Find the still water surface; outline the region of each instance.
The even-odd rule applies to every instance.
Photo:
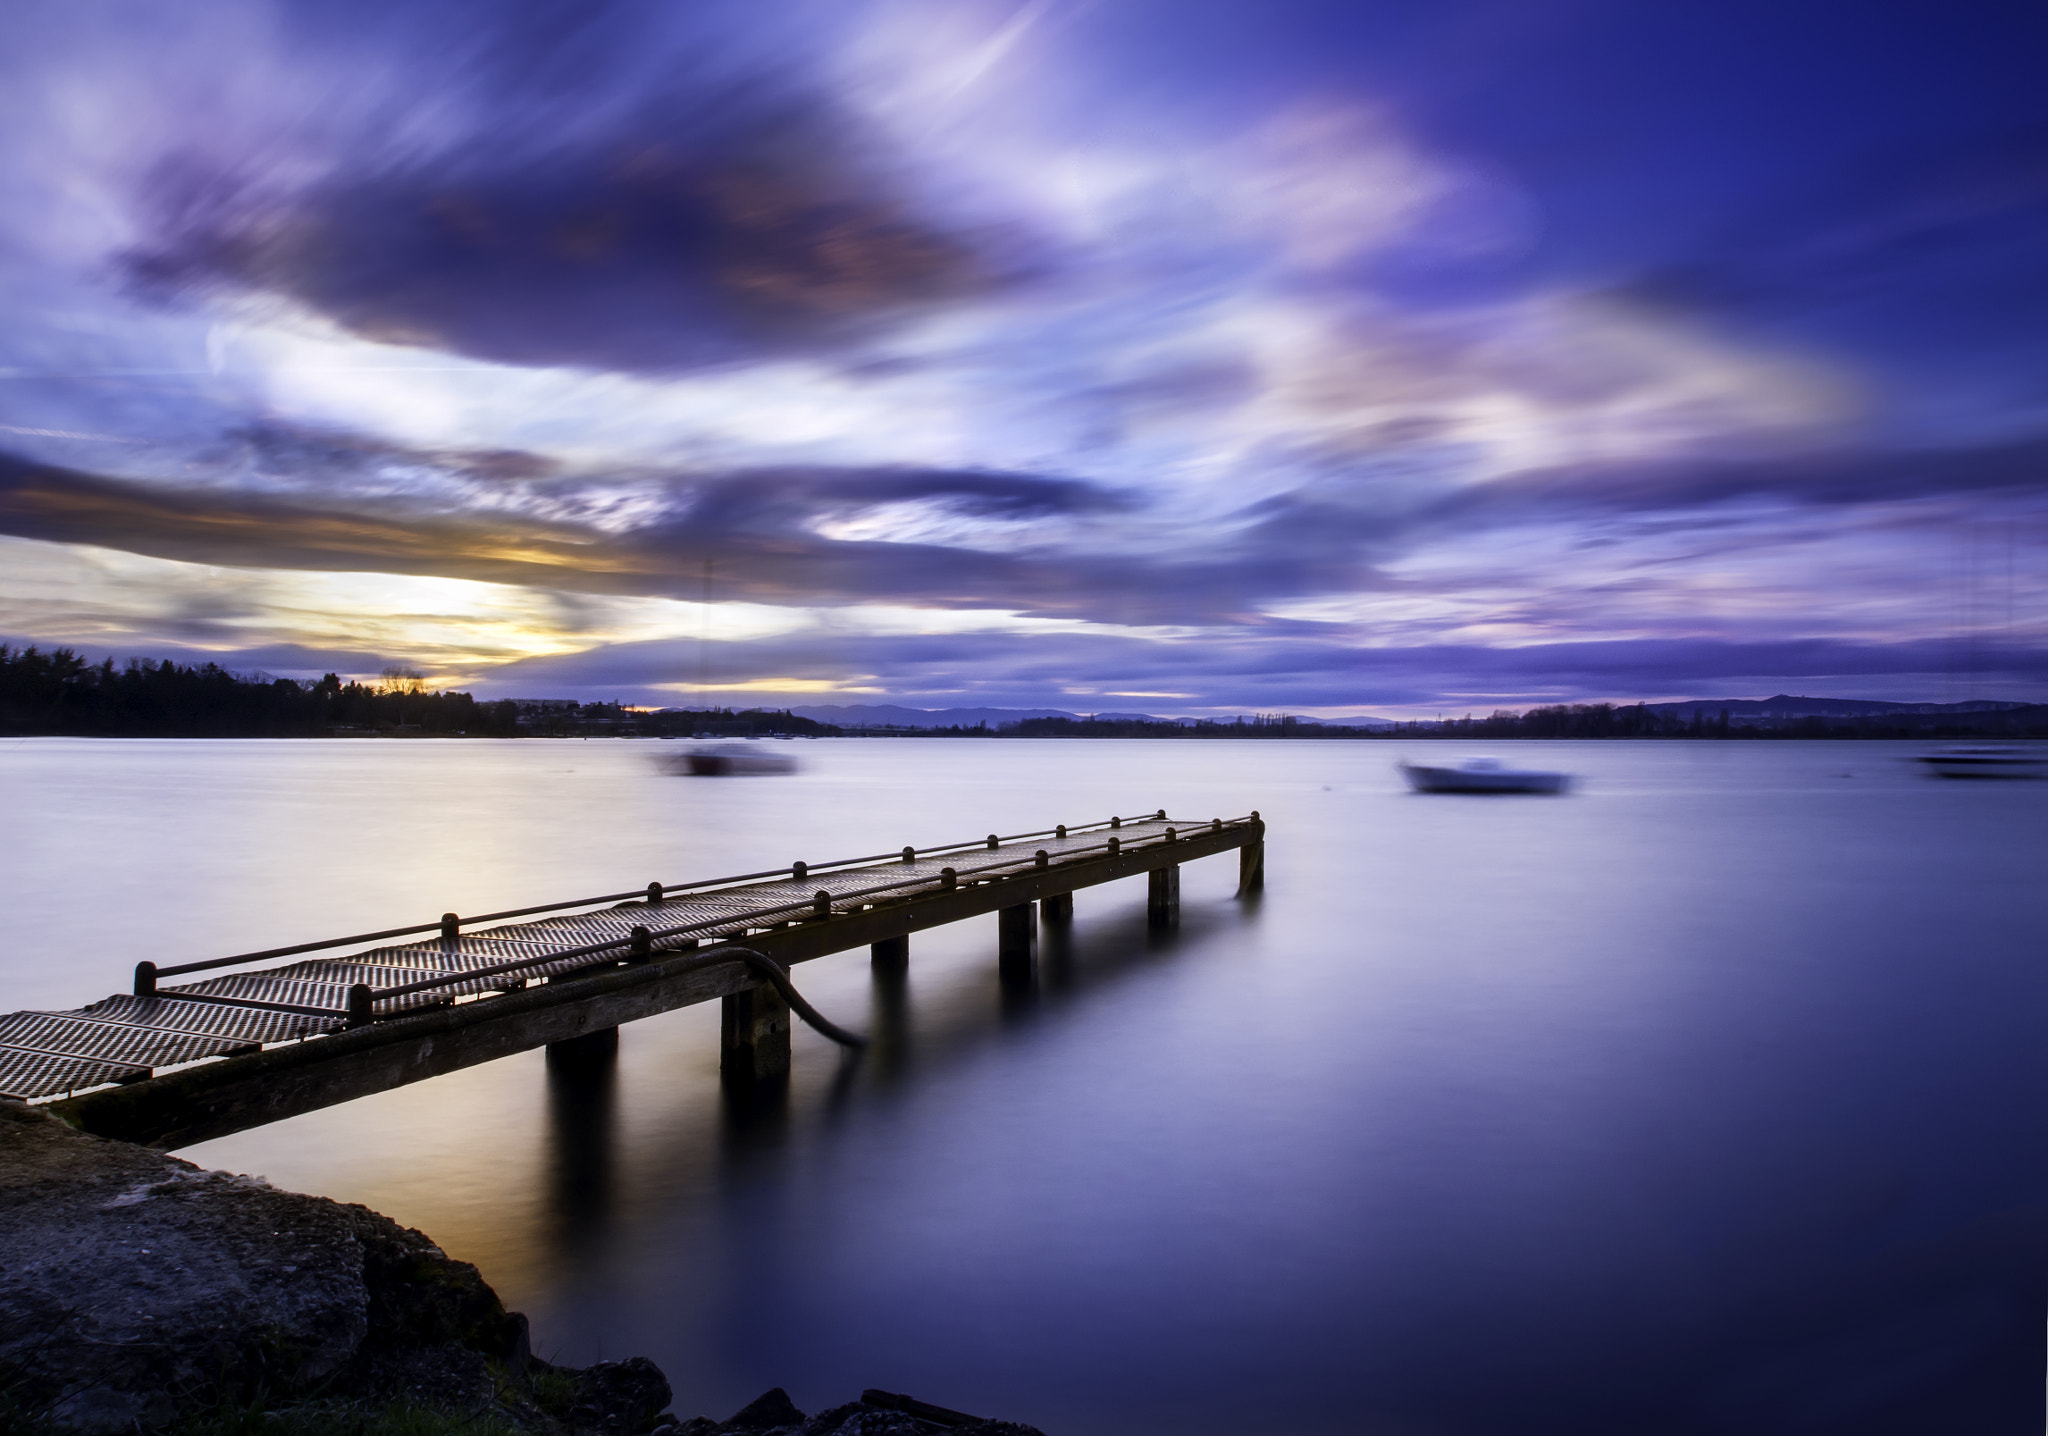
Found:
[[[1493,744],[1494,751],[1583,775],[1568,798],[1416,798],[1400,790],[1395,757],[1465,753],[1447,743],[812,741],[796,777],[710,780],[659,776],[650,742],[8,742],[0,743],[5,810],[0,1007],[68,1006],[123,988],[139,955],[171,963],[390,923],[1151,810],[1198,819],[1261,810],[1270,824],[1267,891],[1240,903],[1232,857],[1187,866],[1178,935],[1147,935],[1142,881],[1081,892],[1070,939],[1047,941],[1036,991],[1006,994],[996,979],[993,916],[915,938],[908,981],[877,985],[861,952],[801,966],[798,986],[829,1015],[878,1039],[854,1059],[800,1028],[786,1102],[742,1111],[719,1097],[715,1004],[628,1026],[614,1075],[568,1077],[532,1053],[185,1151],[189,1159],[373,1207],[429,1232],[531,1315],[542,1354],[573,1363],[645,1353],[670,1373],[680,1410],[724,1416],[773,1383],[813,1410],[875,1385],[1077,1436],[1165,1433],[1735,1433],[2039,1431],[2048,1185],[2048,785],[1935,783],[1888,743]]]

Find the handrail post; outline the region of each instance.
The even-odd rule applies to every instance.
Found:
[[[992,833],[987,836],[986,845],[989,850],[996,850],[999,846],[999,839],[997,834]]]
[[[954,890],[957,886],[957,874],[955,869],[949,866],[943,868],[940,875],[942,888],[948,890]]]
[[[356,983],[349,988],[347,1003],[347,1023],[352,1027],[370,1024],[374,1019],[374,992],[367,983]]]
[[[444,912],[441,919],[440,932],[441,941],[445,944],[454,944],[459,941],[460,918],[453,912]]]
[[[911,864],[915,862],[915,852],[914,847],[906,844],[901,851],[901,861],[906,864]]]
[[[635,925],[631,931],[631,953],[634,959],[644,960],[652,954],[650,931],[645,925]]]
[[[144,960],[136,964],[134,975],[134,996],[142,998],[154,997],[156,991],[157,970],[155,962]]]
[[[831,916],[832,894],[827,890],[818,890],[814,895],[813,901],[814,913],[817,918],[825,919]]]
[[[647,889],[647,901],[649,905],[660,905],[664,900],[664,886],[658,881],[649,883]]]
[[[802,861],[797,861],[792,864],[791,872],[793,881],[801,883],[806,880],[808,872],[808,865]]]

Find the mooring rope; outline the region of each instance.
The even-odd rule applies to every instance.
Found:
[[[711,950],[684,966],[683,970],[693,970],[737,960],[743,962],[773,985],[791,1008],[805,1023],[825,1037],[844,1046],[859,1048],[867,1045],[867,1039],[840,1027],[819,1013],[794,987],[785,968],[761,952],[736,946],[725,946]]]

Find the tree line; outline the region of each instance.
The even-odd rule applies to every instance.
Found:
[[[368,734],[495,737],[840,735],[841,729],[778,709],[637,711],[614,703],[581,703],[567,700],[479,702],[466,692],[428,691],[421,675],[399,667],[386,670],[380,683],[345,682],[332,672],[313,682],[235,673],[212,662],[189,664],[143,658],[92,663],[71,649],[0,646],[0,734],[144,737],[296,737]],[[1766,722],[1695,708],[1690,713],[1638,704],[1562,704],[1374,728],[1323,724],[1279,714],[1193,722],[1119,717],[1033,718],[1009,724],[866,731],[865,736],[1208,739],[1529,738],[1908,738],[2048,736],[2048,705],[1972,714],[1886,714],[1867,717],[1803,717]]]
[[[514,737],[834,735],[840,730],[781,710],[637,711],[615,703],[581,703],[573,700],[479,701],[466,691],[429,691],[420,673],[389,667],[378,684],[345,681],[331,672],[315,682],[236,673],[211,662],[189,664],[144,658],[92,663],[71,649],[0,646],[0,733],[11,736],[200,737],[429,736]]]
[[[11,647],[0,643],[0,731],[13,735],[206,737],[316,736],[337,732],[512,734],[517,711],[512,703],[479,704],[466,692],[428,692],[419,676],[395,669],[377,686],[343,680],[331,673],[310,684],[266,675],[244,677],[211,662],[191,665],[136,657],[118,665],[110,658],[95,665],[68,648]]]

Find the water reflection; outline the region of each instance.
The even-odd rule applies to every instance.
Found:
[[[2039,1410],[2040,1213],[2048,1200],[2048,1077],[2048,976],[2032,936],[2048,925],[2048,785],[1925,783],[1898,744],[1560,745],[1540,756],[1594,780],[1566,804],[1411,801],[1387,765],[1401,745],[1005,744],[819,743],[800,781],[647,785],[634,745],[579,745],[574,773],[545,745],[190,745],[153,756],[117,826],[84,825],[66,783],[140,760],[145,748],[80,745],[48,782],[16,769],[9,963],[25,1006],[62,1004],[125,979],[61,966],[200,933],[210,951],[349,926],[364,913],[458,910],[850,852],[1089,816],[1116,790],[1134,807],[1268,814],[1273,870],[1264,898],[1238,899],[1228,860],[1188,864],[1179,931],[1150,931],[1142,882],[1083,891],[1072,926],[1041,921],[1036,992],[1004,993],[993,917],[917,935],[908,970],[877,973],[862,951],[803,965],[799,985],[820,1008],[875,1038],[856,1060],[804,1030],[780,1093],[721,1094],[716,1007],[678,1011],[625,1029],[615,1069],[573,1074],[527,1054],[224,1140],[183,1155],[382,1209],[478,1264],[563,1361],[653,1356],[690,1409],[725,1412],[778,1383],[809,1408],[877,1384],[1076,1436],[1385,1430],[1523,1433],[2002,1430],[2006,1408]],[[107,942],[78,950],[68,929],[91,896],[46,857],[87,847],[128,875],[134,902],[106,907]],[[478,815],[458,832],[397,822],[423,794]],[[1981,1419],[1938,1419],[1964,1392],[1987,1392]],[[878,835],[877,812],[919,815]],[[309,782],[326,821],[303,821]]]
[[[612,1027],[573,1041],[554,1044],[546,1051],[548,1131],[547,1160],[549,1204],[546,1213],[549,1240],[557,1252],[572,1260],[605,1246],[615,1217],[617,1174],[618,1029]]]

